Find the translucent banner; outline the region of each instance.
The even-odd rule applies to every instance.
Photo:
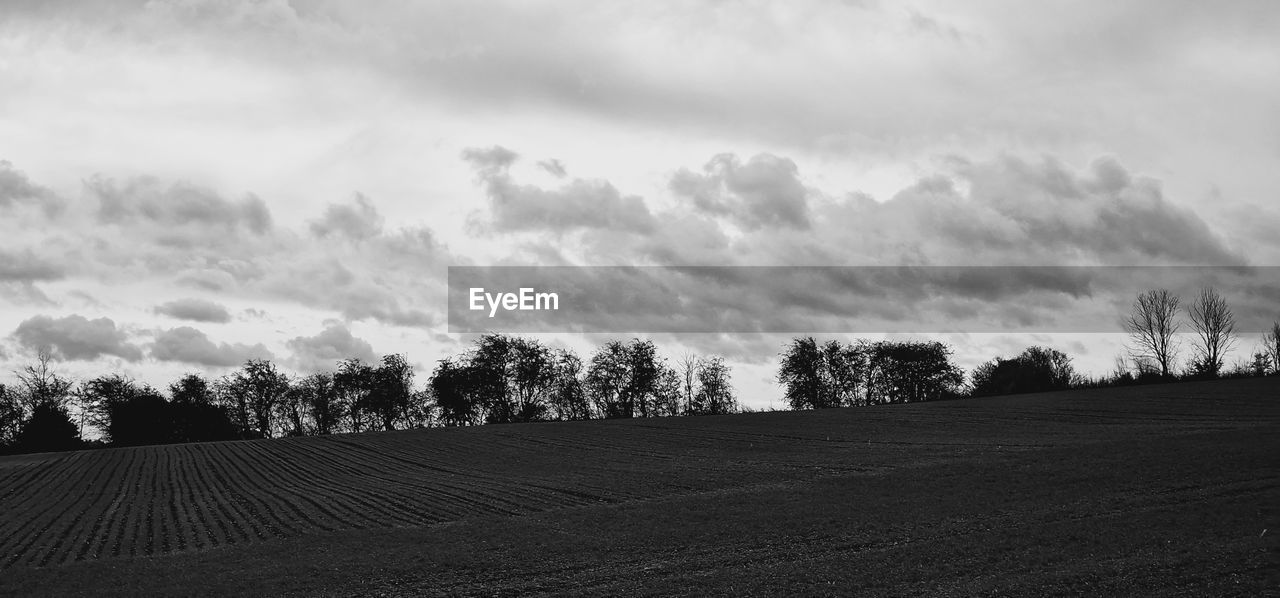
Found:
[[[1120,332],[1138,294],[1151,289],[1167,289],[1180,298],[1182,330],[1192,331],[1186,310],[1204,287],[1212,287],[1228,301],[1240,333],[1262,332],[1280,317],[1280,267],[1123,266],[989,266],[759,267],[709,266],[673,267],[465,266],[448,268],[448,327],[450,332],[718,333],[1073,332]]]

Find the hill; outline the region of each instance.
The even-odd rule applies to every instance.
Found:
[[[0,595],[264,594],[403,595],[826,594],[899,595],[1202,593],[1256,596],[1275,582],[1280,492],[1280,379],[1272,378],[1077,391],[865,408],[710,417],[551,423],[116,449],[0,458]]]

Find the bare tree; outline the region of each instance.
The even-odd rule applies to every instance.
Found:
[[[1205,287],[1200,292],[1199,296],[1188,308],[1191,321],[1197,335],[1197,343],[1196,350],[1198,354],[1194,367],[1197,371],[1216,378],[1222,368],[1225,354],[1234,346],[1236,340],[1234,316],[1225,299],[1213,287]]]
[[[1264,352],[1269,356],[1272,372],[1276,374],[1280,374],[1280,321],[1275,321],[1270,331],[1263,336]]]
[[[688,414],[692,409],[692,405],[693,399],[696,393],[697,377],[697,372],[701,363],[701,359],[695,354],[691,353],[687,353],[677,360],[676,366],[681,380],[682,390],[682,396],[684,400],[683,410],[684,414]]]
[[[711,415],[732,413],[737,410],[737,402],[734,396],[730,378],[730,370],[721,357],[716,356],[701,361],[697,369],[698,389],[690,414],[706,414]]]
[[[28,416],[36,407],[47,404],[62,409],[72,397],[73,383],[56,372],[52,366],[52,353],[41,349],[38,353],[36,364],[29,364],[15,374],[20,384],[17,390],[19,400]]]
[[[1179,327],[1176,317],[1180,299],[1165,289],[1155,289],[1140,294],[1134,304],[1132,313],[1124,322],[1124,326],[1136,346],[1131,350],[1135,359],[1142,357],[1149,358],[1159,364],[1161,377],[1169,376],[1176,350],[1175,335]]]

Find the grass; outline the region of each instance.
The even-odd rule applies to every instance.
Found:
[[[1080,391],[874,408],[696,418],[519,425],[54,454],[0,463],[0,595],[848,595],[1263,595],[1277,586],[1280,478],[1280,382],[1273,378]]]

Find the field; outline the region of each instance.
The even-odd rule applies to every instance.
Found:
[[[1280,586],[1280,379],[1270,378],[1069,392],[855,409],[620,421],[551,423],[119,449],[0,458],[0,595],[678,595],[1264,595]]]

